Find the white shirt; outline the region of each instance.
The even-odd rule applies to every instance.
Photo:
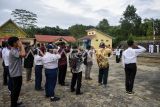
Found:
[[[3,48],[2,53],[2,58],[4,62],[5,66],[9,66],[9,56],[10,50],[7,48]]]
[[[91,50],[86,50],[87,54],[87,62],[92,62],[93,51]]]
[[[42,57],[38,55],[34,55],[34,64],[37,65],[43,65],[42,58]]]
[[[58,59],[59,59],[62,57],[58,54],[52,54],[48,52],[47,51],[43,57],[42,56],[42,60],[44,67],[44,68],[49,69],[53,69],[58,68]]]
[[[121,49],[116,49],[116,55],[118,55],[119,57]]]
[[[140,49],[134,49],[130,47],[123,52],[122,57],[122,63],[124,68],[125,64],[136,63],[137,61],[137,56],[143,52],[147,51],[146,50],[144,47],[140,46],[137,47]]]

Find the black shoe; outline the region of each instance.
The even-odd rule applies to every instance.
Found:
[[[92,80],[92,78],[87,79],[90,80]]]
[[[19,102],[17,102],[17,106],[19,106],[23,104],[21,101]]]
[[[83,93],[82,92],[78,92],[78,93],[75,94],[77,95],[82,95]]]
[[[61,99],[57,97],[51,97],[50,100],[53,101],[59,101]]]
[[[63,83],[62,82],[61,86],[69,86],[69,84]]]
[[[71,89],[71,92],[75,92],[75,89]]]
[[[100,86],[104,84],[100,83],[98,85]]]
[[[35,88],[36,91],[43,91],[45,89],[41,88]]]
[[[132,95],[135,93],[132,91],[133,92],[127,91],[126,92],[127,94]]]
[[[5,86],[9,85],[7,83],[3,83],[4,87]]]

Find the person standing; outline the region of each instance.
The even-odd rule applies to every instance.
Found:
[[[150,45],[151,49],[151,53],[154,53],[154,44],[152,44]]]
[[[34,52],[34,57],[35,71],[35,90],[40,91],[44,90],[43,89],[41,85],[42,79],[42,73],[43,65],[42,60],[43,52],[39,51],[41,50],[36,49]]]
[[[143,52],[144,52],[147,50],[143,47],[138,45],[138,46],[135,45],[133,40],[128,40],[127,42],[128,46],[128,50],[127,48],[123,53],[122,58],[122,62],[125,72],[125,81],[126,93],[131,94],[135,93],[133,91],[133,89],[134,81],[137,70],[137,64],[136,66],[137,60],[137,56]]]
[[[91,45],[87,46],[86,51],[84,54],[84,58],[85,72],[85,79],[88,80],[92,80],[92,78],[90,76],[91,71],[93,64],[93,58],[92,60],[93,56],[93,51],[91,50],[91,46],[89,46]]]
[[[11,93],[11,107],[16,107],[22,103],[17,103],[21,89],[22,83],[22,58],[25,57],[25,50],[23,46],[21,41],[16,37],[11,37],[8,39],[8,43],[11,47],[11,49],[9,55],[9,72],[11,79],[12,84]]]
[[[71,51],[69,49],[68,47],[67,49],[64,42],[60,42],[60,49],[58,51],[60,55],[61,53],[61,57],[58,61],[58,71],[59,69],[58,78],[58,83],[63,86],[67,85],[65,84],[65,80],[67,69],[67,55],[66,54]]]
[[[112,50],[110,48],[106,48],[105,44],[103,43],[98,47],[101,47],[97,50],[96,50],[97,64],[98,62],[99,70],[99,75],[98,79],[99,85],[102,85],[103,83],[104,87],[105,89],[107,85],[108,76],[109,68],[109,63],[108,59],[111,55],[112,54]]]
[[[7,76],[6,75],[6,79],[8,86],[9,91],[11,91],[11,81],[9,73],[9,56],[10,50],[8,45],[6,43],[6,47],[3,48],[2,53],[2,58],[4,62],[4,71],[5,69],[4,73],[5,72]]]
[[[34,60],[34,56],[33,52],[31,48],[31,46],[27,46],[25,49],[27,54],[24,59],[24,67],[26,70],[26,80],[27,82],[32,81],[31,79],[32,73],[32,69]]]
[[[120,61],[120,49],[118,47],[115,51],[116,55],[116,63],[119,63]]]
[[[79,50],[77,46],[73,46],[72,52],[71,52],[69,57],[71,70],[72,74],[71,85],[71,92],[74,92],[75,90],[75,86],[77,83],[76,91],[76,95],[80,95],[83,94],[80,90],[82,82],[81,84],[82,80],[82,76],[83,66],[83,57],[82,59],[83,55],[83,52]]]
[[[7,46],[7,42],[5,41],[3,41],[2,44],[1,56],[3,61],[2,60],[3,72],[3,85],[7,85],[8,81],[8,77],[5,67],[6,69],[5,65],[2,52],[4,48],[5,50]]]
[[[57,101],[61,99],[57,97],[55,95],[55,88],[57,80],[58,66],[58,60],[60,59],[61,55],[59,54],[58,53],[57,49],[54,49],[53,51],[53,46],[49,45],[47,47],[47,51],[44,55],[42,59],[43,64],[45,69],[45,74],[46,78],[45,89],[46,97],[50,97],[51,102],[52,101]]]

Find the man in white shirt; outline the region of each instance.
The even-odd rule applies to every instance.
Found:
[[[42,59],[43,65],[45,69],[45,73],[46,79],[45,87],[46,97],[50,97],[51,102],[52,101],[57,101],[61,99],[57,97],[55,97],[55,93],[54,92],[57,80],[58,66],[58,61],[60,58],[61,57],[59,53],[58,55],[58,51],[55,49],[53,49],[53,46],[49,45],[47,47],[47,51],[44,55]]]
[[[85,72],[85,79],[88,80],[92,80],[92,78],[90,76],[91,71],[93,64],[93,50],[92,52],[91,47],[92,46],[88,45],[84,54],[85,59],[84,57]]]
[[[116,53],[116,63],[119,63],[120,61],[120,56],[121,50],[119,46],[115,51]]]
[[[9,74],[9,56],[10,50],[8,46],[7,45],[6,43],[6,47],[3,48],[2,53],[2,58],[4,62],[4,71],[6,75],[6,77],[5,77],[8,85],[8,89],[11,91],[11,80]]]
[[[152,43],[150,47],[151,47],[151,53],[154,53],[154,45]]]
[[[126,75],[125,83],[126,89],[126,93],[131,94],[133,94],[133,86],[135,77],[137,70],[136,61],[137,63],[137,56],[143,52],[147,51],[146,50],[144,47],[137,45],[139,46],[134,45],[134,41],[130,40],[128,42],[127,40],[128,48],[129,49],[127,49],[123,52],[122,59],[123,66],[125,70],[125,77]]]
[[[156,45],[157,49],[157,53],[159,53],[159,45],[158,44]]]

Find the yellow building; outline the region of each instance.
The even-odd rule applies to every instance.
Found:
[[[86,47],[87,45],[91,45],[92,46],[96,49],[100,47],[99,46],[101,42],[105,43],[106,46],[110,45],[111,49],[112,47],[112,37],[96,29],[90,29],[88,30],[87,31],[87,36],[85,36],[79,39],[79,40],[83,42],[83,46]]]
[[[9,37],[15,36],[21,39],[23,41],[21,42],[33,44],[30,42],[33,42],[33,39],[31,38],[26,38],[29,36],[17,25],[15,24],[17,23],[15,23],[10,19],[2,25],[0,27],[0,43],[1,45],[2,41],[6,41]]]

